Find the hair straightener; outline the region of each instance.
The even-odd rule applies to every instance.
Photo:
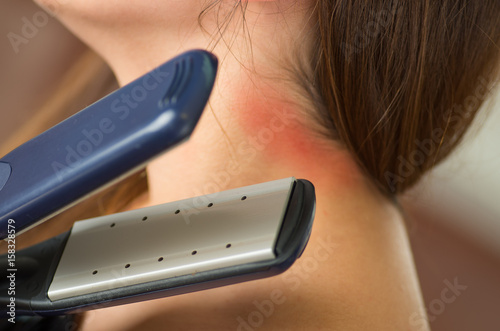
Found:
[[[104,98],[16,149],[0,159],[0,234],[9,244],[9,253],[0,257],[2,275],[0,279],[0,311],[4,317],[24,315],[49,316],[82,311],[195,291],[274,275],[287,269],[301,254],[310,235],[315,207],[314,186],[308,181],[289,178],[156,206],[76,222],[70,231],[31,247],[15,252],[15,238],[17,234],[53,216],[68,207],[145,165],[148,161],[189,137],[202,113],[215,80],[217,59],[206,51],[191,51],[177,57]]]

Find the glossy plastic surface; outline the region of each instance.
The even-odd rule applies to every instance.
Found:
[[[207,102],[215,79],[217,59],[206,51],[192,51],[177,57],[104,98],[9,153],[0,160],[0,183],[5,185],[0,190],[0,239],[7,237],[7,225],[9,218],[14,220],[17,233],[50,217],[109,184],[140,168],[156,156],[188,138],[193,130]]]
[[[11,167],[8,163],[0,162],[0,191],[1,191],[9,179],[11,174]]]

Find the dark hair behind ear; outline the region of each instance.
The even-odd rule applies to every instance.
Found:
[[[397,194],[412,186],[424,173],[446,157],[460,141],[464,133],[498,78],[500,34],[500,2],[496,0],[452,0],[384,1],[318,0],[316,11],[318,42],[313,60],[316,65],[316,83],[321,100],[317,100],[323,107],[322,120],[326,129],[343,142],[355,157],[360,165],[386,194]]]

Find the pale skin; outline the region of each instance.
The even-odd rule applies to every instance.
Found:
[[[85,315],[82,330],[236,330],[248,327],[258,330],[429,330],[423,319],[412,320],[412,315],[422,316],[423,304],[403,218],[397,207],[377,190],[358,168],[350,155],[336,142],[317,135],[309,110],[296,96],[294,86],[284,69],[292,49],[299,44],[306,57],[308,46],[310,5],[308,1],[251,1],[246,11],[247,33],[242,32],[238,13],[213,51],[219,57],[220,66],[216,85],[207,108],[191,139],[150,164],[148,170],[150,189],[148,196],[139,198],[131,208],[137,208],[291,176],[308,179],[316,186],[317,210],[311,239],[303,255],[290,270],[276,277],[163,299],[93,311]],[[40,0],[41,4],[56,13],[58,18],[108,61],[122,86],[179,53],[194,48],[207,48],[213,40],[211,34],[217,27],[214,11],[208,12],[203,21],[204,31],[198,23],[198,16],[206,3],[200,0],[130,1]],[[272,311],[261,319],[257,317],[261,302],[272,302]],[[225,1],[222,9],[226,10],[235,1]],[[248,45],[251,39],[252,54]]]

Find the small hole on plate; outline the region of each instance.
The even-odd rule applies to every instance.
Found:
[[[132,265],[128,264],[127,264],[126,263],[125,268],[128,268]]]
[[[226,248],[230,248],[232,246],[229,242],[226,246]]]
[[[196,255],[197,253],[197,251],[195,250],[194,251],[193,250],[191,254],[193,255]]]
[[[208,207],[212,207],[213,205],[213,203],[209,203],[208,206]]]
[[[99,271],[95,270],[91,273],[94,275],[98,273],[98,272]]]
[[[179,214],[180,212],[180,210],[176,210],[175,213],[175,214]]]
[[[242,201],[247,199],[247,196],[243,196],[241,199]]]
[[[149,218],[146,216],[142,218],[142,221],[145,221]]]
[[[109,226],[112,228],[116,226],[115,225],[117,224],[113,223]]]
[[[159,259],[158,257],[158,262],[160,262],[164,260],[163,256],[162,258],[161,256]]]

